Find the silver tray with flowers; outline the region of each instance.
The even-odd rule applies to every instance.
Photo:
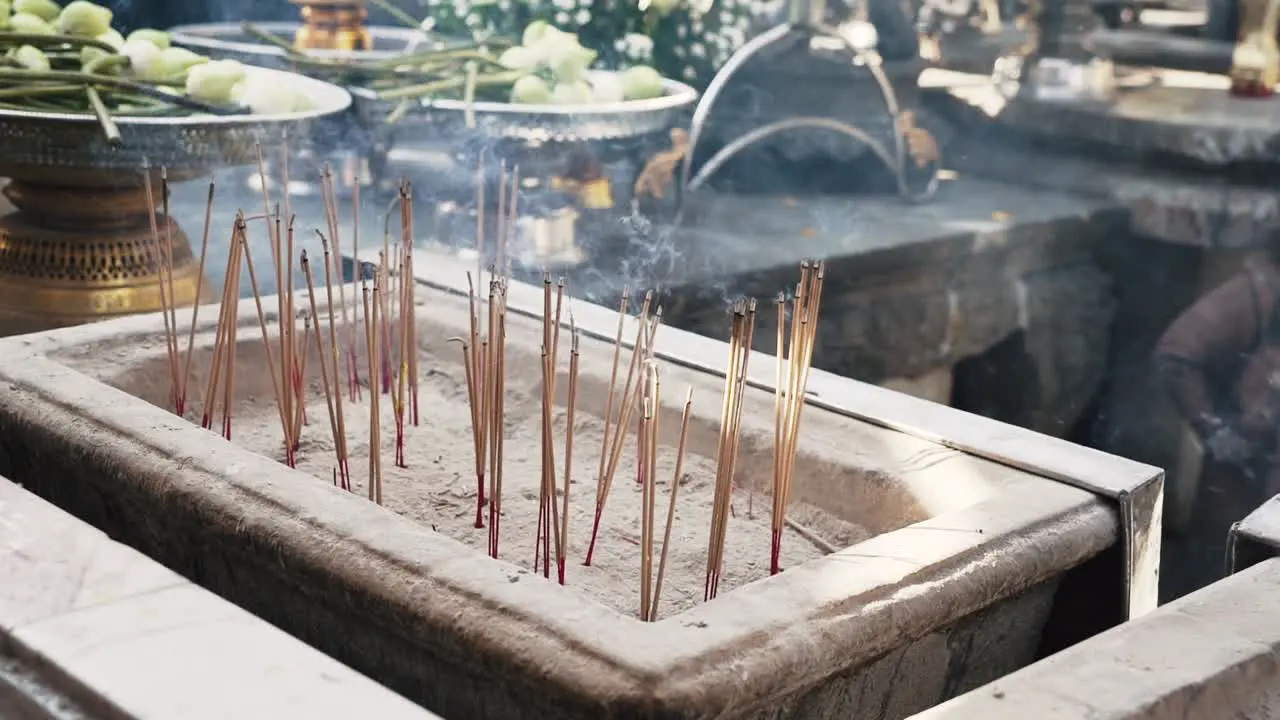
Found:
[[[142,165],[165,166],[178,173],[198,173],[214,167],[253,162],[258,144],[276,144],[287,137],[306,138],[312,121],[347,110],[352,100],[347,90],[325,82],[277,70],[246,66],[231,60],[215,61],[170,44],[167,34],[152,30],[135,31],[127,39],[111,27],[112,11],[84,0],[76,0],[63,7],[50,0],[15,0],[0,16],[0,173],[16,178],[33,169],[43,174],[60,171],[135,171]]]
[[[416,130],[437,137],[461,131],[489,138],[537,144],[627,139],[666,131],[678,123],[679,114],[697,102],[698,94],[691,86],[662,76],[651,67],[642,65],[618,72],[590,68],[597,53],[582,46],[575,35],[536,20],[525,28],[520,43],[494,57],[478,52],[459,69],[421,83],[395,86],[377,83],[353,89],[357,109],[366,119],[383,118],[396,126],[398,137],[413,136]]]

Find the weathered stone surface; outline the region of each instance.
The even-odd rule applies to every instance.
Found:
[[[809,386],[817,405],[806,413],[807,441],[859,446],[858,473],[873,465],[908,484],[936,476],[938,485],[914,485],[940,514],[654,624],[638,623],[548,583],[512,582],[510,565],[488,562],[428,528],[298,475],[151,406],[87,380],[55,358],[158,332],[159,318],[134,319],[0,344],[0,468],[31,483],[31,487],[296,634],[449,717],[899,717],[1029,659],[1049,612],[1073,614],[1052,588],[1073,568],[1115,546],[1119,523],[1110,501],[1066,485],[1089,487],[1109,498],[1159,487],[1159,472],[1032,433],[815,371]],[[670,328],[664,330],[664,382],[718,385],[710,371],[723,361],[724,345]],[[1133,584],[1095,588],[1116,611],[1126,599],[1135,615],[1149,609],[1154,571],[1147,559],[1159,543],[1144,524],[1127,550],[1136,558]],[[604,308],[579,304],[574,310],[590,363],[605,368],[616,315]],[[466,301],[436,293],[422,322],[447,323],[447,335],[466,325]],[[463,285],[456,261],[432,256],[426,280],[455,292]],[[542,301],[539,289],[514,283],[511,322],[516,323]],[[976,504],[954,493],[987,482],[989,472],[1014,484]],[[761,388],[772,368],[753,364],[751,396],[771,407]],[[912,693],[901,695],[869,677],[913,677]],[[836,473],[831,498],[845,498],[859,489]],[[199,333],[201,349],[213,339],[208,326]],[[256,322],[249,307],[241,319]]]
[[[36,717],[114,720],[195,720],[376,717],[428,720],[432,715],[136,552],[0,477],[0,704],[0,713],[8,717],[12,707]]]
[[[1021,720],[1032,717],[1048,720],[1182,720],[1186,718],[1271,718],[1280,714],[1280,602],[1280,559],[1271,559],[1172,603],[1143,618],[1118,627],[970,693],[917,716],[918,720]]]

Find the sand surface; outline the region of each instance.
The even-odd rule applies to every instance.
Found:
[[[477,485],[466,388],[460,360],[454,364],[427,356],[420,361],[419,427],[406,421],[405,442],[406,469],[394,465],[395,423],[389,395],[381,395],[384,506],[485,553],[489,530],[475,528]],[[636,479],[635,435],[633,426],[605,507],[591,566],[584,566],[597,501],[597,475],[604,434],[604,403],[589,397],[581,400],[575,417],[566,584],[625,614],[637,614],[640,605],[641,491]],[[534,572],[541,459],[540,385],[516,380],[507,387],[500,559]],[[687,453],[682,471],[659,615],[671,615],[703,601],[715,466],[714,459]],[[740,490],[735,493],[719,589],[720,594],[768,575],[771,534],[769,497]],[[309,419],[297,457],[297,468],[330,483],[337,463],[320,384],[315,382],[308,399]],[[273,398],[265,396],[241,404],[234,421],[235,443],[284,462],[283,439]],[[360,498],[368,497],[369,393],[364,386],[360,403],[344,403],[353,493]],[[866,532],[811,506],[793,505],[790,516],[834,546],[845,546],[866,536]],[[675,442],[659,448],[655,573],[674,471]],[[788,529],[782,543],[783,569],[826,554],[811,541]],[[558,406],[554,414],[558,474],[563,485],[566,409]]]

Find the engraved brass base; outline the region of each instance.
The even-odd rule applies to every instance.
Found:
[[[361,0],[289,0],[293,3],[301,6],[300,14],[303,24],[295,34],[294,47],[301,50],[367,51],[373,48],[372,36],[364,24],[368,13]]]
[[[13,181],[2,192],[19,210],[0,219],[0,335],[21,334],[103,320],[124,315],[159,311],[162,307],[160,276],[156,267],[167,249],[152,238],[144,191],[140,188],[68,187]],[[188,238],[171,218],[167,220],[173,239],[173,294],[177,307],[188,307],[195,302],[199,268]],[[166,218],[161,217],[161,240],[163,244]],[[208,300],[212,295],[206,282],[203,293]]]

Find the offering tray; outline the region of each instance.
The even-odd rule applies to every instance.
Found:
[[[255,68],[255,72],[271,73],[310,99],[311,110],[287,114],[208,117],[116,117],[122,142],[109,144],[93,115],[0,110],[0,175],[10,179],[2,194],[17,210],[0,219],[0,336],[161,309],[161,286],[158,262],[165,252],[153,240],[142,168],[150,166],[154,203],[160,204],[160,168],[166,168],[170,182],[194,179],[216,168],[255,163],[258,143],[270,150],[291,140],[308,140],[314,121],[346,110],[352,102],[348,92],[334,85],[281,71]],[[189,240],[172,218],[160,218],[161,229],[173,233],[173,305],[189,305],[196,300],[200,274]]]
[[[532,145],[554,142],[571,143],[630,139],[668,131],[677,124],[680,113],[695,104],[699,95],[692,87],[671,79],[663,79],[663,96],[651,99],[583,105],[522,104],[485,101],[468,104],[461,100],[443,99],[422,99],[415,108],[395,124],[397,137],[415,137],[420,132],[437,138],[442,134],[466,133],[489,139],[516,140]],[[363,118],[385,117],[398,103],[378,99],[374,91],[357,87],[353,92],[357,109]],[[468,129],[468,109],[474,114],[474,128]]]

